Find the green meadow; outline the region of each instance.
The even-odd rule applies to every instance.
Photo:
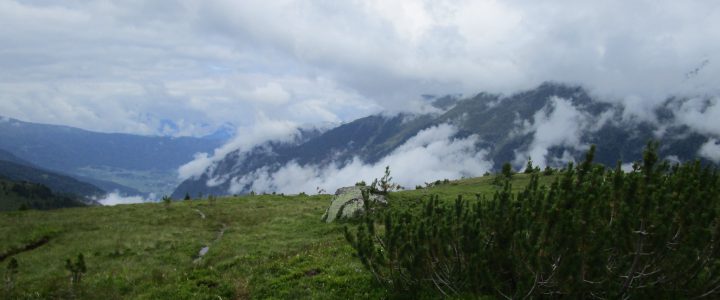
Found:
[[[374,299],[388,297],[387,291],[375,283],[371,275],[364,268],[343,236],[343,224],[321,222],[320,218],[330,203],[331,195],[304,196],[259,195],[176,202],[167,205],[156,203],[61,209],[49,211],[21,211],[0,213],[0,250],[5,253],[20,252],[11,256],[17,260],[18,268],[10,286],[5,286],[5,298],[36,299],[63,298],[100,299],[230,299],[259,298]],[[423,189],[398,192],[390,194],[391,207],[411,205],[432,194],[451,201],[461,194],[467,199],[474,199],[477,194],[491,195],[498,187],[492,184],[493,177],[488,176],[448,182]],[[71,273],[64,267],[67,259],[75,260],[82,252],[87,268],[79,283],[71,283]],[[519,173],[513,179],[517,190],[527,183],[529,177]],[[20,251],[25,246],[43,240],[47,242],[33,249]],[[200,258],[200,249],[208,247],[205,255]],[[3,260],[3,265],[8,265],[9,257]]]

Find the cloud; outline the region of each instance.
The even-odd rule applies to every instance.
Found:
[[[608,101],[627,104],[628,117],[639,115],[662,103],[667,95],[718,95],[716,80],[720,74],[720,30],[720,12],[713,1],[568,1],[489,0],[313,1],[208,0],[158,1],[29,1],[9,0],[0,2],[0,84],[0,110],[4,115],[28,121],[55,123],[102,131],[154,134],[162,132],[162,120],[172,120],[180,124],[179,135],[202,135],[225,123],[251,127],[259,111],[278,119],[301,123],[346,121],[384,110],[399,111],[417,108],[420,94],[461,93],[471,95],[481,91],[510,93],[535,86],[546,80],[583,84]]]
[[[218,162],[224,158],[229,154],[236,151],[240,155],[256,146],[268,141],[289,142],[298,137],[300,125],[289,121],[273,120],[261,114],[254,125],[238,128],[234,138],[221,147],[214,150],[213,154],[203,153],[196,154],[193,160],[179,167],[178,172],[178,176],[181,181],[192,177],[196,178],[206,172],[211,172]]]
[[[692,98],[686,101],[679,101],[672,108],[675,115],[676,122],[681,125],[686,125],[699,133],[707,135],[711,135],[716,137],[720,137],[720,105],[718,105],[718,97],[714,97],[709,99],[701,98]]]
[[[104,198],[96,200],[103,205],[107,206],[111,206],[123,204],[131,204],[147,202],[149,201],[141,196],[131,196],[127,197],[121,195],[117,192],[108,193]]]
[[[711,139],[702,145],[700,149],[698,154],[701,156],[711,160],[715,162],[720,162],[720,142],[716,139]]]
[[[543,167],[547,165],[554,165],[559,162],[563,163],[570,159],[568,155],[558,161],[548,156],[550,147],[560,146],[572,148],[580,150],[585,150],[589,147],[580,141],[583,133],[593,128],[598,129],[608,120],[608,115],[604,114],[596,118],[577,109],[570,100],[557,97],[552,97],[546,106],[542,109],[535,113],[531,123],[526,122],[521,130],[524,133],[532,133],[533,139],[530,145],[526,151],[516,151],[514,165],[518,166],[522,165],[526,162],[528,157],[532,159],[533,163],[538,166]]]
[[[215,160],[209,157],[208,153],[196,153],[193,160],[183,165],[178,168],[178,177],[181,181],[192,177],[196,177],[202,175]]]
[[[492,164],[485,156],[488,152],[475,148],[478,139],[475,135],[464,138],[456,138],[457,129],[448,123],[423,130],[375,164],[366,164],[356,157],[346,164],[335,162],[325,166],[311,165],[301,165],[293,161],[275,170],[264,167],[244,176],[232,178],[229,193],[240,193],[248,186],[255,192],[314,193],[318,188],[331,192],[340,187],[351,185],[361,180],[369,183],[375,178],[382,177],[386,165],[390,167],[394,182],[411,189],[416,185],[439,179],[477,176],[491,169]]]

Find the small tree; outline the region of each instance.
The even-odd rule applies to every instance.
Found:
[[[184,199],[184,200],[189,201],[191,200],[191,198],[188,192],[186,192]]]
[[[166,195],[165,194],[162,198],[162,203],[163,201],[164,206],[166,209],[169,208],[170,205],[172,201],[172,198]]]
[[[508,181],[512,178],[513,174],[512,165],[508,162],[507,162],[502,165],[502,168],[500,174],[497,174],[493,179],[492,184],[498,186],[502,186]]]
[[[532,162],[532,158],[528,158],[528,159],[525,170],[524,171],[525,174],[529,174],[533,173],[534,169]]]
[[[379,192],[383,194],[386,194],[391,191],[399,189],[399,185],[395,183],[392,182],[392,178],[390,174],[390,171],[389,166],[386,166],[385,172],[383,177],[380,179],[378,184],[380,189]]]
[[[543,175],[548,176],[550,176],[554,174],[554,171],[550,166],[546,166],[543,172]]]
[[[81,283],[82,277],[87,270],[86,267],[83,254],[79,253],[76,261],[73,263],[71,259],[67,259],[65,267],[71,274],[71,283],[74,287]]]
[[[502,169],[502,176],[506,178],[506,179],[510,179],[512,177],[513,173],[512,167],[510,163],[508,162],[507,162],[503,164]]]

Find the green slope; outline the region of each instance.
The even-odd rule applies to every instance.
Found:
[[[17,295],[33,295],[37,298],[65,298],[74,295],[88,299],[217,299],[267,298],[374,299],[385,297],[387,292],[374,284],[371,275],[366,272],[343,236],[343,224],[326,224],[319,220],[329,204],[330,196],[291,196],[268,195],[248,197],[222,198],[212,202],[207,200],[174,202],[167,208],[158,203],[64,209],[52,211],[33,211],[0,213],[0,253],[19,248],[42,237],[49,237],[48,242],[36,249],[13,255],[19,263],[19,272],[15,281]],[[453,199],[460,193],[472,198],[475,193],[490,195],[495,191],[491,176],[450,182],[427,189],[391,193],[391,201],[399,205],[411,204],[431,193],[439,194],[443,199]],[[75,257],[83,253],[88,269],[80,286],[72,292],[64,265],[66,259]],[[519,189],[528,178],[519,173],[514,180]],[[203,246],[210,246],[207,254],[196,263],[199,251]]]

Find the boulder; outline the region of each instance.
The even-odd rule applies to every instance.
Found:
[[[330,207],[326,211],[322,218],[323,221],[329,223],[339,219],[347,219],[361,216],[364,211],[364,203],[362,195],[362,190],[369,190],[369,187],[359,186],[352,186],[338,189],[332,199]],[[370,193],[369,197],[372,204],[387,204],[387,200],[384,195]]]

